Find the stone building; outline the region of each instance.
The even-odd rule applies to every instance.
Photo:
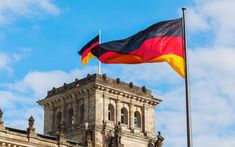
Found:
[[[91,75],[88,74],[87,77],[73,82],[69,84],[64,83],[63,87],[55,88],[48,92],[46,98],[39,100],[37,103],[44,107],[44,135],[36,134],[29,119],[29,131],[24,132],[16,131],[17,135],[22,136],[26,142],[30,137],[34,137],[33,141],[38,142],[42,141],[43,146],[63,146],[78,146],[101,147],[130,147],[134,146],[139,147],[145,147],[156,146],[154,143],[156,138],[154,122],[154,107],[159,104],[161,100],[154,98],[150,91],[144,87],[136,87],[132,82],[128,83],[124,83],[118,78],[116,79],[108,78],[105,74],[101,75],[97,74]],[[160,147],[164,138],[159,134],[157,144]],[[0,144],[1,142],[1,137],[4,133],[0,127]],[[5,128],[6,132],[13,132],[9,128]]]

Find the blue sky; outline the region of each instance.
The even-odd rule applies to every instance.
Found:
[[[143,1],[137,0],[101,1],[97,0],[89,1],[70,1],[62,0],[58,1],[48,0],[0,0],[0,106],[4,111],[4,117],[5,125],[22,129],[27,128],[27,119],[32,113],[36,119],[37,132],[42,132],[43,124],[43,109],[34,102],[45,97],[48,89],[60,86],[65,82],[70,82],[77,78],[81,78],[88,74],[97,72],[97,60],[93,59],[87,66],[82,67],[77,51],[98,33],[101,28],[103,42],[127,37],[159,21],[181,17],[181,6],[187,6],[187,27],[191,88],[194,146],[199,147],[203,146],[228,147],[235,146],[235,101],[234,97],[235,73],[235,66],[233,62],[235,55],[235,22],[232,18],[230,10],[235,9],[235,2],[231,0],[153,0]],[[182,147],[186,146],[185,116],[184,83],[183,79],[179,76],[165,63],[159,64],[125,65],[102,65],[102,72],[114,78],[119,77],[124,81],[133,83],[141,86],[145,85],[153,91],[154,95],[164,101],[156,109],[156,130],[160,130],[166,139],[165,146],[174,147]]]

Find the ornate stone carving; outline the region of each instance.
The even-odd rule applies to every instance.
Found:
[[[145,86],[142,86],[142,91],[145,93],[147,90]]]
[[[28,123],[29,125],[27,129],[27,134],[28,139],[29,141],[30,137],[36,136],[34,125],[34,121],[35,121],[33,117],[34,116],[30,116],[29,120],[28,118]]]
[[[123,144],[121,144],[121,139],[122,131],[120,122],[119,121],[117,125],[115,125],[114,130],[114,135],[113,135],[111,130],[107,133],[106,138],[107,138],[106,141],[108,147],[123,147]]]
[[[134,84],[133,86],[133,82],[130,82],[129,85],[130,88],[133,88]]]
[[[86,143],[88,147],[92,147],[92,132],[89,128],[86,132]]]
[[[120,78],[116,78],[116,83],[119,84],[120,84]]]
[[[107,75],[106,74],[102,74],[103,81],[104,80],[106,80],[107,79]]]
[[[33,127],[34,125],[34,121],[35,121],[33,117],[34,116],[30,116],[30,118],[28,120],[29,127],[27,128],[27,132],[30,133],[31,132],[35,132],[35,128]]]
[[[115,138],[115,143],[119,144],[120,142],[121,144],[121,132],[122,134],[121,124],[119,121],[117,125],[115,125],[114,131],[115,129],[114,140]]]
[[[160,133],[162,132],[158,131],[157,141],[155,143],[155,147],[162,147],[163,141],[164,141],[164,137],[160,135],[162,134]]]
[[[58,144],[60,144],[60,142],[64,141],[65,137],[64,139],[64,123],[62,122],[61,121],[58,127],[58,130],[56,134],[57,138]]]
[[[153,139],[150,139],[148,145],[148,147],[155,147],[155,144]]]

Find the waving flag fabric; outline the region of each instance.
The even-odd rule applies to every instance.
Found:
[[[121,40],[114,41],[103,43],[91,50],[92,54],[96,56],[102,63],[111,64],[136,64],[143,63],[162,62],[166,62],[178,73],[184,78],[184,51],[183,47],[182,26],[182,18],[179,19],[159,22],[136,34],[128,38]]]
[[[83,65],[87,64],[91,58],[95,57],[94,56],[91,52],[91,50],[98,46],[99,44],[99,35],[98,35],[89,42],[78,52],[82,57],[81,61]]]

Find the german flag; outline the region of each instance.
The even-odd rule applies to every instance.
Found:
[[[166,62],[178,73],[184,78],[184,51],[183,46],[182,23],[182,18],[179,19],[164,21],[157,23],[138,33],[126,39],[108,42],[101,44],[92,50],[92,54],[96,56],[102,63],[111,64],[138,64],[143,63],[162,62]]]
[[[87,64],[91,58],[95,57],[94,56],[91,52],[91,49],[92,51],[95,47],[99,46],[99,35],[98,35],[89,42],[78,52],[82,57],[81,61],[83,65]]]

